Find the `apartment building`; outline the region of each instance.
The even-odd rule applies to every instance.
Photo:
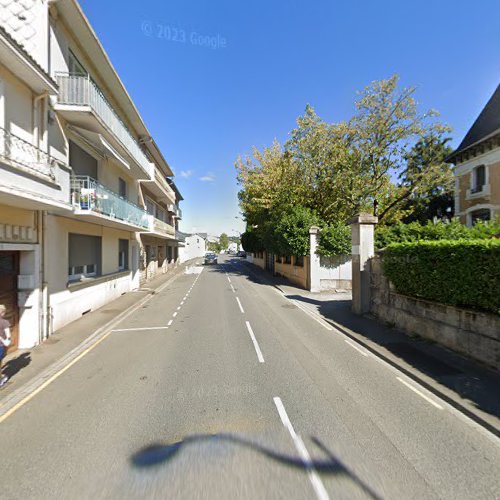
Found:
[[[146,127],[140,115],[76,0],[38,0],[29,2],[7,1],[0,3],[0,302],[7,305],[14,332],[15,346],[31,347],[68,323],[133,289],[159,272],[165,272],[176,263],[177,248],[176,229],[178,224],[180,195],[171,178],[173,173]]]
[[[490,220],[500,215],[500,85],[499,85],[458,147],[449,158],[455,165],[454,171],[456,184],[455,193],[455,214],[460,217],[461,222],[470,226],[478,220]]]

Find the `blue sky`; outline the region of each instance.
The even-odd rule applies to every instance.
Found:
[[[418,86],[417,98],[423,109],[434,108],[441,112],[442,120],[453,127],[453,145],[457,145],[500,81],[500,5],[498,1],[429,0],[414,2],[395,0],[317,0],[313,1],[275,0],[243,2],[232,0],[144,0],[137,2],[118,0],[80,0],[84,10],[155,139],[176,174],[175,180],[184,197],[182,229],[188,231],[195,227],[216,234],[244,230],[243,222],[234,217],[239,215],[234,160],[240,154],[250,153],[252,145],[259,147],[271,144],[274,138],[284,141],[309,102],[322,118],[332,121],[347,119],[353,114],[355,93],[371,82],[398,73],[402,84]],[[212,38],[215,48],[204,45],[206,35]]]

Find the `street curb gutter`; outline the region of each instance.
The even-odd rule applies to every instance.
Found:
[[[438,397],[450,406],[492,434],[497,438],[500,438],[500,428],[492,424],[476,413],[425,380],[417,374],[399,364],[395,361],[364,341],[359,339],[355,333],[338,324],[334,321],[321,315],[314,311],[310,312],[329,324],[337,331],[368,351],[381,361],[386,363],[390,367],[403,374],[420,385],[427,390]],[[287,296],[285,291],[280,288],[280,285],[274,283],[266,277],[257,276],[253,271],[249,270],[259,281],[264,281],[271,286],[278,290],[287,300],[291,300]]]
[[[0,424],[9,416],[14,408],[45,384],[48,385],[53,377],[77,359],[83,353],[89,350],[96,345],[107,336],[114,327],[153,298],[155,294],[159,293],[173,283],[177,278],[184,273],[178,272],[168,280],[157,288],[149,290],[147,295],[141,299],[130,308],[124,311],[108,322],[99,328],[82,342],[68,353],[41,372],[35,379],[29,381],[5,398],[0,404]]]
[[[412,380],[416,382],[427,390],[432,393],[476,423],[487,430],[499,439],[500,437],[500,429],[484,419],[479,415],[446,394],[415,373],[401,365],[374,347],[359,339],[357,335],[330,319],[311,311],[312,314],[315,314],[332,326],[336,330],[350,339],[393,368],[402,373]],[[284,291],[277,284],[276,286],[287,300],[289,300]]]

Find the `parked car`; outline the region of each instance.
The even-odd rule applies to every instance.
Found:
[[[216,253],[210,252],[205,255],[204,264],[206,265],[213,264],[217,264],[218,262]]]
[[[246,258],[246,252],[244,251],[238,251],[237,256],[239,257]]]

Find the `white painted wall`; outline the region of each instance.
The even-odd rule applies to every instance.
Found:
[[[179,248],[179,252],[180,258],[181,263],[192,259],[199,258],[204,256],[206,252],[206,240],[197,234],[186,237],[185,246]]]
[[[345,256],[329,257],[321,257],[320,260],[319,276],[320,282],[320,290],[327,290],[335,288],[341,288],[341,282],[350,281],[352,280],[352,262],[350,254]]]

